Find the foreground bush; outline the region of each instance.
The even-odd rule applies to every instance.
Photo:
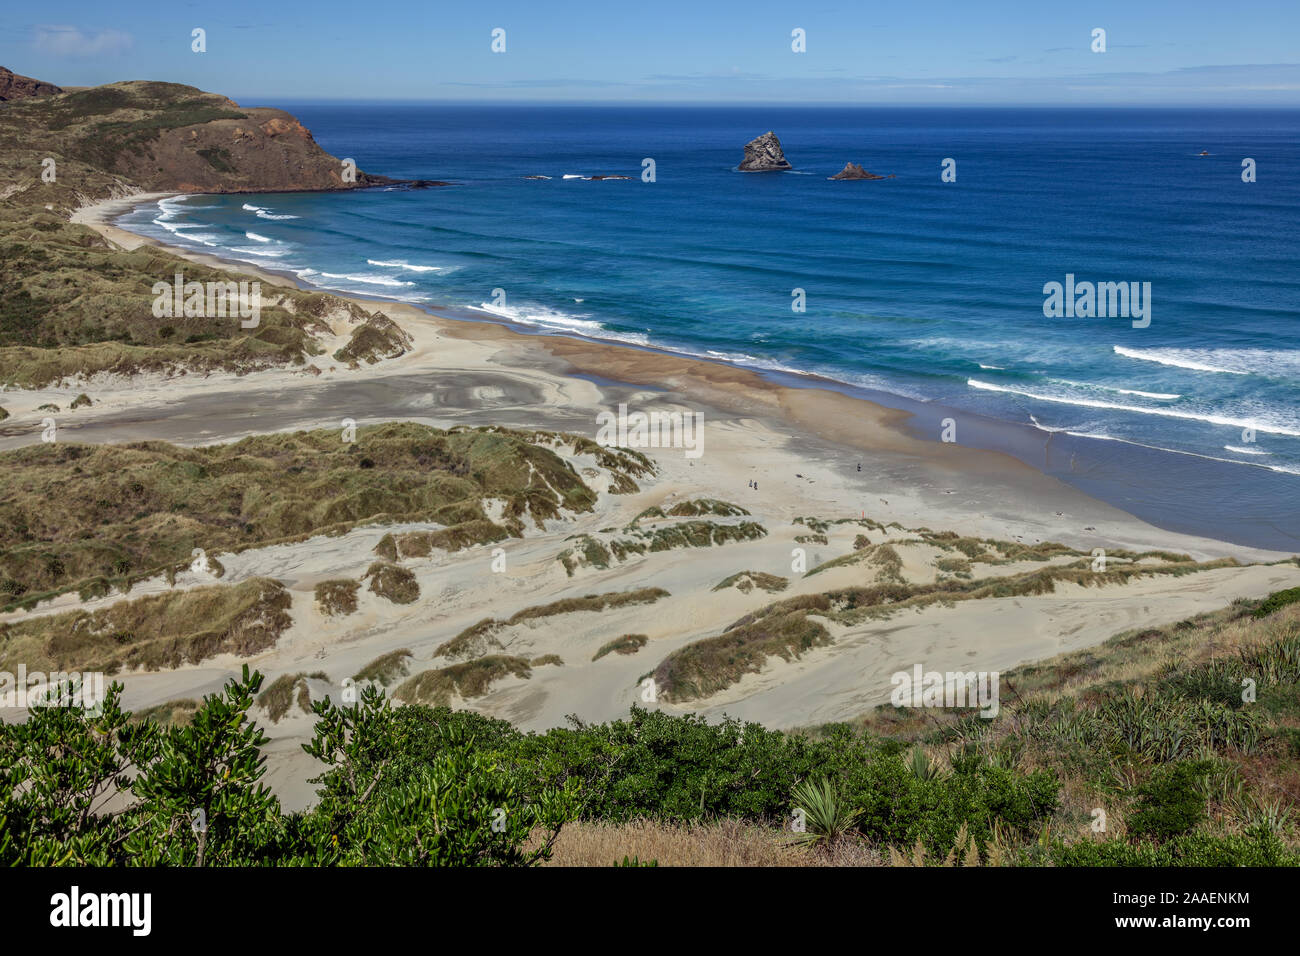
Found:
[[[718,723],[634,708],[626,720],[525,734],[503,721],[445,707],[394,706],[372,686],[352,705],[314,701],[315,732],[304,750],[322,763],[315,808],[286,815],[263,783],[265,734],[249,716],[263,677],[246,671],[196,707],[188,723],[163,727],[120,709],[120,685],[113,685],[98,717],[73,708],[35,708],[25,723],[0,727],[0,865],[334,866],[535,865],[549,860],[565,825],[579,820],[608,847],[620,832],[685,834],[740,827],[748,850],[733,852],[720,845],[721,860],[784,858],[787,852],[852,863],[890,859],[923,863],[1158,866],[1293,865],[1300,861],[1276,834],[1260,827],[1239,835],[1213,835],[1201,830],[1207,764],[1175,764],[1142,786],[1128,825],[1129,840],[1062,842],[1047,826],[1060,807],[1060,786],[1052,770],[1020,770],[978,749],[958,750],[941,763],[896,741],[836,724],[815,738],[728,720]],[[814,848],[795,846],[800,818]],[[780,843],[771,855],[758,845],[769,838]]]

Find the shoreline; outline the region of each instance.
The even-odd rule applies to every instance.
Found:
[[[784,660],[770,654],[760,667],[705,697],[656,705],[668,714],[695,713],[712,723],[726,715],[781,729],[852,720],[890,699],[889,675],[921,663],[936,670],[1004,670],[1102,643],[1132,629],[1166,625],[1300,583],[1289,554],[1162,530],[1004,453],[915,437],[911,414],[828,388],[777,383],[750,369],[556,335],[518,333],[496,322],[454,319],[411,305],[337,293],[337,298],[388,314],[413,340],[409,353],[354,370],[330,362],[331,348],[302,367],[235,373],[118,376],[4,396],[28,404],[0,427],[0,449],[39,441],[37,402],[89,392],[94,405],[58,415],[61,440],[96,444],[159,440],[190,447],[301,429],[407,421],[439,427],[494,425],[595,435],[598,414],[626,400],[630,407],[705,413],[703,453],[693,460],[679,448],[642,449],[659,469],[632,493],[614,495],[595,458],[564,456],[598,494],[593,511],[562,514],[497,544],[404,557],[419,589],[413,601],[399,605],[360,587],[355,611],[336,617],[317,606],[316,585],[334,579],[362,580],[391,524],[363,523],[345,532],[221,551],[222,586],[271,577],[286,589],[290,622],[271,645],[247,656],[226,652],[168,669],[120,671],[124,708],[135,711],[215,693],[247,665],[272,681],[309,675],[313,700],[331,694],[380,658],[405,650],[411,675],[448,666],[442,645],[488,617],[507,622],[523,612],[595,594],[660,589],[652,610],[640,605],[542,615],[503,628],[501,652],[532,662],[529,676],[502,676],[477,696],[451,698],[451,705],[508,721],[525,732],[564,726],[570,713],[592,723],[620,719],[641,702],[641,679],[670,654],[717,635],[774,602],[879,583],[874,564],[836,561],[866,546],[895,548],[906,584],[938,583],[948,552],[918,537],[921,528],[1023,545],[1059,541],[1085,558],[1093,549],[1184,552],[1201,561],[1231,556],[1243,565],[1136,577],[1124,583],[1063,582],[1046,591],[900,609],[885,619],[830,624],[833,640]],[[599,540],[645,515],[695,498],[738,504],[763,535],[704,547],[676,547],[600,564],[561,564],[581,534]],[[289,809],[312,805],[317,767],[302,751],[315,719],[299,708],[274,721],[259,707],[254,716],[268,729],[266,782]],[[83,602],[75,591],[0,617],[0,625],[67,613],[92,614],[125,600],[212,586],[213,579],[189,569]],[[151,247],[286,288],[298,284],[253,266],[168,245],[103,222],[116,208],[152,199],[137,196],[83,209],[74,217],[118,244]],[[1033,573],[1074,558],[976,563],[975,575],[992,578]],[[638,653],[592,655],[614,635],[636,633],[647,639]],[[789,581],[780,593],[725,584],[745,573]],[[499,549],[505,562],[500,574],[484,572]]]
[[[537,369],[539,352],[548,371],[566,379],[675,393],[679,402],[734,415],[753,416],[855,452],[898,458],[908,472],[926,471],[931,479],[957,487],[973,478],[1014,492],[1007,501],[1067,501],[1077,512],[1085,499],[1100,517],[1081,523],[1074,536],[1077,541],[1089,525],[1103,535],[1098,519],[1111,526],[1137,524],[1148,532],[1139,536],[1147,544],[1174,538],[1195,542],[1206,556],[1249,554],[1279,558],[1293,553],[1284,548],[1243,544],[1218,535],[1162,527],[1027,461],[1040,453],[1049,467],[1053,456],[1074,458],[1083,439],[1054,433],[1036,434],[1039,442],[1014,441],[1030,428],[962,412],[996,448],[946,443],[922,437],[921,423],[935,424],[949,409],[892,396],[904,409],[856,394],[867,391],[812,374],[776,373],[652,346],[601,340],[532,329],[486,312],[482,318],[443,314],[452,310],[315,286],[291,274],[178,246],[115,226],[115,221],[138,206],[192,193],[143,193],[98,202],[79,208],[71,218],[130,250],[148,244],[183,259],[251,276],[269,284],[330,294],[371,311],[383,311],[418,339],[414,352],[363,371],[368,380],[431,369],[426,361],[433,358],[429,337],[502,350],[504,361],[493,359],[494,366],[515,372]],[[296,371],[270,370],[243,377],[243,389],[291,376],[301,382],[306,377]],[[1059,518],[1068,508],[1054,507],[1051,514]],[[980,512],[997,506],[987,500]],[[1036,523],[1028,514],[1023,517],[1028,526]]]

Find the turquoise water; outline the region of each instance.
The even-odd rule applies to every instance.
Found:
[[[324,148],[374,173],[454,181],[439,189],[184,198],[138,209],[120,224],[179,244],[289,272],[307,284],[449,308],[534,329],[663,348],[785,375],[812,373],[917,413],[916,432],[938,440],[942,417],[956,417],[958,441],[1003,448],[1074,484],[1168,527],[1299,551],[1300,398],[1300,111],[397,106],[289,104]],[[1150,284],[1149,325],[1131,317],[1046,317],[1044,284],[1080,281]],[[795,173],[736,173],[744,142],[769,129],[778,132]],[[849,160],[896,178],[874,182],[827,181]],[[956,182],[941,182],[941,162],[956,160]],[[1241,181],[1246,156],[1257,163],[1257,182]],[[655,160],[655,183],[640,178],[646,157]],[[796,289],[803,289],[806,311],[792,310]],[[630,181],[583,178],[627,174]]]

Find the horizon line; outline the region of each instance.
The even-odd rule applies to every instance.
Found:
[[[426,105],[479,107],[486,106],[659,107],[742,108],[765,109],[780,107],[886,109],[938,108],[943,109],[1105,109],[1167,109],[1300,110],[1300,100],[1292,103],[1267,104],[1230,102],[1189,103],[1183,102],[1158,103],[998,102],[948,103],[933,101],[906,103],[863,103],[832,100],[778,100],[764,101],[742,100],[566,99],[470,99],[395,97],[333,97],[266,94],[250,95],[221,93],[238,102],[276,100],[281,102],[304,103],[374,105]]]

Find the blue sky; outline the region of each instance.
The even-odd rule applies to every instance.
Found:
[[[0,29],[0,66],[66,86],[91,85],[123,79],[159,79],[190,84],[250,103],[310,99],[824,102],[865,104],[1300,105],[1300,2],[1292,0],[1114,2],[857,0],[807,3],[720,0],[436,2],[230,0],[166,4],[94,0],[11,6]],[[191,29],[206,29],[207,53],[191,52]],[[1093,28],[1106,29],[1106,53],[1091,51]],[[791,31],[806,32],[806,53],[791,51]],[[494,28],[505,29],[505,53],[491,52]]]

